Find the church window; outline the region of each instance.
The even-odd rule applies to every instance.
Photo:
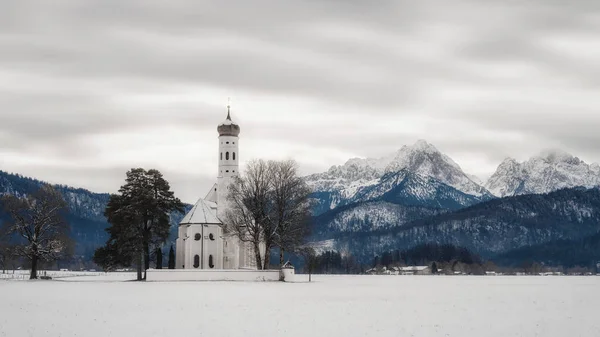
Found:
[[[197,242],[198,241],[201,239],[201,234],[197,233],[196,233],[194,238]]]
[[[220,160],[223,160],[223,154],[221,151],[220,156]]]
[[[226,143],[227,144],[229,144],[228,140]]]
[[[194,268],[198,268],[200,265],[200,259],[199,255],[195,255],[194,258]]]
[[[213,255],[209,255],[209,266],[210,268],[214,268],[215,264],[214,266],[213,259]]]
[[[209,239],[212,241],[216,240],[215,239],[214,235],[212,234],[214,233],[210,233],[209,235]]]
[[[235,160],[236,159],[236,155],[234,151],[232,154],[232,159]]]
[[[226,160],[229,160],[229,152],[226,152]]]
[[[230,172],[228,171],[230,170],[226,170],[226,173]]]

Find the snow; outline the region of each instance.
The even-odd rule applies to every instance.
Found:
[[[569,188],[579,186],[590,188],[600,185],[600,170],[597,163],[589,165],[573,155],[557,150],[552,150],[533,157],[524,162],[520,163],[509,157],[501,163],[496,171],[487,182],[485,186],[491,193],[500,197],[524,194],[538,194],[551,192],[563,188]]]
[[[547,277],[391,276],[329,276],[313,275],[314,283],[248,282],[183,282],[171,283],[35,281],[20,282],[0,281],[0,336],[212,336],[246,337],[251,336],[334,336],[551,336],[600,336],[600,321],[597,316],[597,305],[600,301],[600,277]],[[306,279],[306,275],[297,275],[297,279]]]
[[[333,166],[326,172],[310,175],[305,178],[310,187],[317,192],[333,192],[343,200],[336,200],[330,204],[332,209],[338,206],[358,201],[357,198],[364,189],[381,184],[380,179],[387,173],[394,173],[405,170],[425,178],[433,178],[462,192],[476,197],[491,196],[480,184],[476,182],[468,175],[463,172],[459,165],[449,157],[441,153],[432,145],[423,140],[419,140],[411,146],[404,146],[393,154],[378,159],[368,158],[364,159],[358,158],[349,159],[344,165]]]
[[[207,201],[201,198],[200,198],[190,211],[187,213],[180,223],[183,224],[220,224],[221,222],[217,217],[216,213],[217,205],[215,202]]]

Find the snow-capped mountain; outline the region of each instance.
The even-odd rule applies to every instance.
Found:
[[[499,166],[496,172],[490,177],[485,186],[490,192],[499,197],[528,194],[548,193],[559,189],[580,186],[589,188],[600,185],[600,167],[597,163],[589,165],[573,155],[557,150],[541,154],[521,163],[511,158],[504,160]]]
[[[460,192],[478,199],[487,200],[493,196],[472,178],[463,172],[459,165],[450,158],[443,154],[432,145],[423,140],[419,140],[413,146],[404,146],[396,152],[388,156],[377,159],[370,158],[364,159],[355,158],[349,160],[343,165],[331,167],[327,172],[311,175],[306,178],[308,183],[313,189],[320,206],[315,213],[321,213],[341,205],[370,200],[382,196],[398,185],[398,179],[390,180],[389,177],[395,173],[404,172],[410,175],[417,180],[439,183],[446,185]],[[429,186],[424,186],[422,190],[415,186],[411,187],[405,185],[407,191],[411,190],[418,197],[422,195],[431,195],[433,189]],[[468,201],[464,206],[472,204]]]

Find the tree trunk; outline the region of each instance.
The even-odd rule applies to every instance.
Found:
[[[137,270],[137,280],[140,281],[142,280],[142,276],[143,260],[143,253],[139,253],[138,257]]]
[[[144,272],[148,269],[150,268],[150,256],[149,245],[146,241],[144,244]]]
[[[162,269],[163,265],[162,261],[163,259],[162,248],[157,248],[156,253],[156,269]]]
[[[38,258],[38,256],[37,255],[33,255],[31,261],[31,268],[30,279],[37,279]]]
[[[264,262],[263,269],[264,270],[265,270],[269,269],[270,263],[270,252],[271,248],[270,245],[265,244]]]
[[[260,245],[258,242],[254,242],[254,250],[257,268],[258,269],[260,270],[263,269],[263,266],[260,251]]]
[[[279,264],[280,262],[280,268],[283,267],[284,261],[284,249],[282,248],[280,248],[280,259]]]

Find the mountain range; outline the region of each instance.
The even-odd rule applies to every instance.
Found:
[[[547,152],[521,163],[509,158],[503,161],[488,181],[484,183],[464,172],[458,164],[423,139],[410,146],[404,146],[390,155],[376,159],[350,159],[345,164],[333,166],[325,172],[304,177],[313,191],[310,198],[313,203],[313,240],[322,248],[348,251],[363,261],[370,261],[374,255],[384,251],[408,248],[423,242],[450,243],[465,246],[486,257],[503,254],[509,259],[523,253],[509,254],[518,248],[524,251],[529,247],[541,247],[552,242],[577,242],[600,231],[598,212],[600,203],[596,186],[600,186],[600,165],[586,163],[576,157],[560,151]],[[108,225],[103,214],[109,195],[65,186],[58,186],[69,206],[68,216],[77,245],[76,252],[85,257],[91,257],[95,248],[104,244]],[[22,195],[33,192],[42,182],[37,180],[0,171],[0,194],[8,193]],[[172,215],[173,239],[176,234],[176,226],[182,215]]]

